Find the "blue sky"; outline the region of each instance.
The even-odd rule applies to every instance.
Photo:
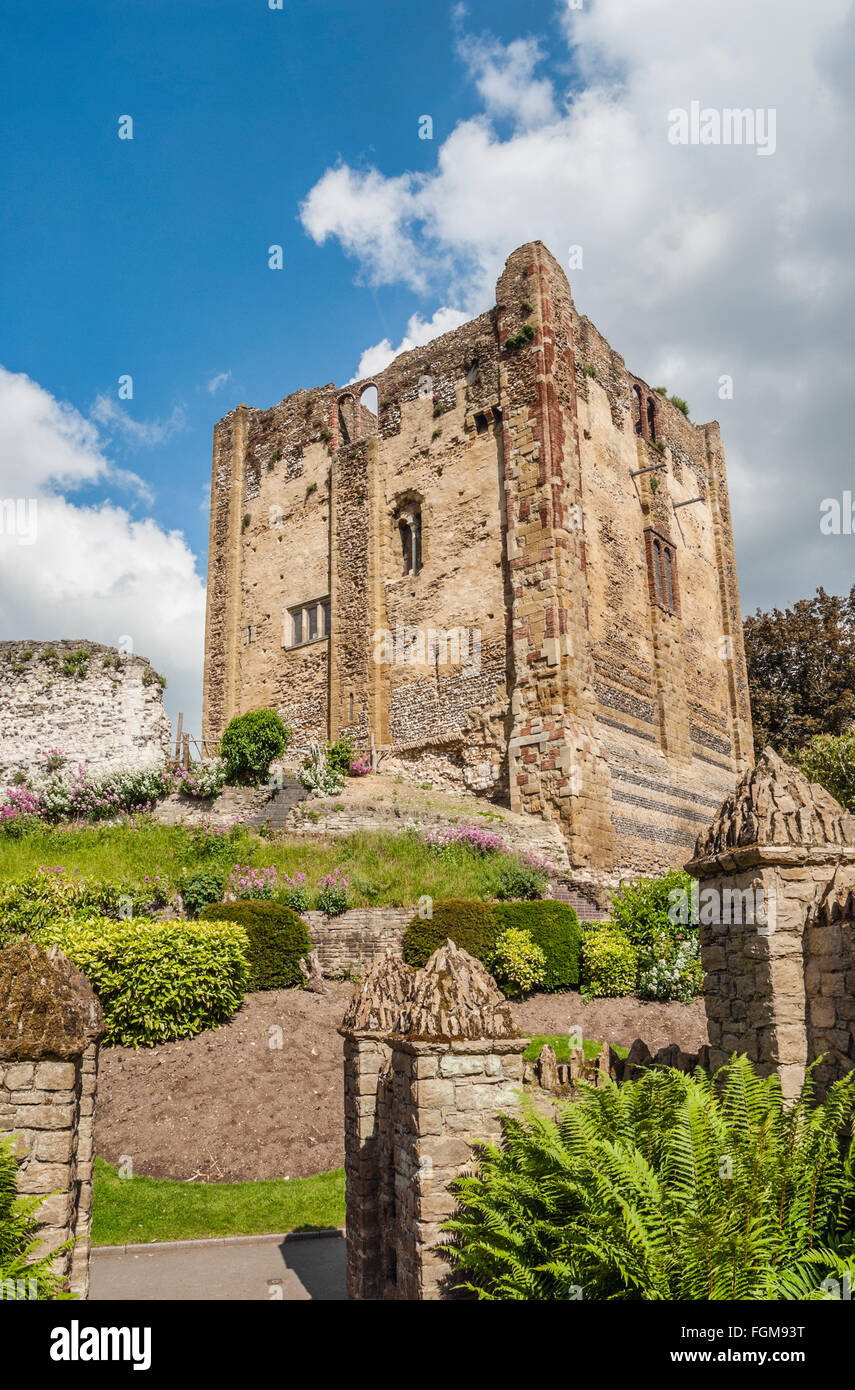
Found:
[[[519,242],[539,235],[561,259],[569,243],[585,243],[585,269],[571,280],[576,299],[637,372],[690,398],[694,419],[720,418],[729,459],[744,607],[791,602],[822,583],[839,591],[855,580],[850,537],[819,537],[818,504],[850,481],[848,403],[853,378],[852,321],[851,9],[847,0],[784,8],[767,0],[696,7],[679,0],[593,0],[585,6],[470,0],[464,5],[286,0],[280,12],[263,0],[5,3],[0,14],[0,174],[3,188],[0,444],[3,496],[30,489],[43,500],[44,536],[29,550],[0,537],[0,636],[116,638],[126,632],[170,679],[169,706],[198,728],[211,428],[237,402],[266,407],[299,387],[352,378],[366,350],[383,359],[439,312],[460,316],[486,308],[502,260]],[[751,150],[674,149],[665,138],[667,110],[693,100],[777,108],[778,148],[773,159]],[[718,401],[720,373],[734,374],[735,400]],[[267,248],[284,246],[284,270],[268,269]],[[133,376],[133,400],[118,400],[118,378]],[[420,115],[433,117],[434,140],[418,139]],[[117,138],[122,115],[133,117],[133,141]]]

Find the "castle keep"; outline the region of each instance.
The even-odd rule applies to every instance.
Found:
[[[698,426],[636,376],[574,305],[563,269],[539,241],[513,252],[497,284],[496,307],[456,330],[399,357],[374,378],[349,386],[299,390],[268,411],[238,406],[214,428],[203,737],[216,739],[233,715],[261,705],[275,706],[295,732],[294,748],[350,732],[360,750],[389,750],[397,762],[559,823],[578,874],[595,880],[680,863],[752,757],[751,726],[723,448],[716,423]]]

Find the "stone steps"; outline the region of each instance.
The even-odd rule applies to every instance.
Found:
[[[296,778],[284,778],[282,787],[274,791],[270,798],[247,824],[260,831],[265,826],[267,830],[276,832],[284,830],[287,826],[288,818],[294,807],[307,798],[309,793]]]

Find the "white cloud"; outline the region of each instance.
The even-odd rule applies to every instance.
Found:
[[[168,418],[164,420],[140,421],[133,418],[122,405],[106,394],[99,394],[91,410],[91,418],[109,434],[121,434],[132,448],[157,446],[186,428],[185,410],[180,406],[175,407]]]
[[[4,638],[83,638],[115,645],[121,635],[131,635],[135,651],[149,658],[168,680],[167,700],[173,713],[182,708],[190,730],[199,733],[205,585],[195,570],[193,555],[179,530],[166,531],[151,518],[137,520],[111,501],[79,507],[66,495],[78,487],[117,480],[95,426],[70,406],[59,402],[30,378],[0,368],[0,499],[24,499],[28,519],[35,499],[37,526],[34,542],[11,531],[6,510],[0,537],[0,630]]]
[[[460,42],[458,52],[468,67],[489,117],[510,118],[520,128],[543,125],[557,116],[552,84],[547,78],[535,78],[535,70],[543,56],[540,44],[532,39],[518,39],[505,46],[489,37],[475,42]]]
[[[818,538],[819,501],[851,485],[849,406],[855,363],[849,327],[855,312],[851,238],[855,193],[851,163],[845,156],[855,134],[851,69],[855,56],[855,24],[850,0],[811,0],[811,5],[781,6],[778,0],[719,0],[715,6],[690,6],[683,0],[604,0],[577,11],[558,6],[560,40],[548,40],[553,73],[574,71],[577,85],[567,96],[541,73],[546,41],[456,40],[483,104],[481,113],[458,124],[439,147],[432,172],[328,169],[301,207],[305,230],[319,243],[335,236],[371,284],[400,283],[476,314],[493,303],[496,277],[511,249],[540,238],[565,265],[569,246],[582,245],[585,269],[570,273],[574,298],[637,373],[689,399],[695,420],[720,418],[729,464],[743,599],[747,606],[792,600],[821,583],[847,590],[854,574],[851,547]],[[677,146],[668,143],[669,111],[696,101],[708,107],[776,109],[777,153],[761,159],[751,147]],[[734,377],[734,401],[718,400],[718,378],[726,372]],[[372,364],[393,350],[386,339],[362,358]],[[500,132],[498,119],[512,121],[511,134]]]
[[[225,386],[232,379],[232,373],[230,369],[216,374],[207,382],[206,388],[209,393],[213,395]]]
[[[430,341],[458,327],[468,319],[468,313],[449,307],[442,307],[435,312],[431,319],[425,320],[417,313],[409,318],[404,336],[397,347],[393,347],[390,339],[385,338],[378,343],[364,350],[360,358],[356,374],[351,380],[359,381],[379,373],[398,356]]]

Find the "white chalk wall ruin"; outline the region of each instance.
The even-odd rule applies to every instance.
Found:
[[[171,725],[163,706],[163,692],[158,676],[146,658],[82,639],[50,642],[22,641],[0,643],[0,785],[7,786],[19,772],[30,776],[44,766],[40,756],[48,749],[60,749],[73,764],[86,763],[88,772],[102,772],[112,768],[152,766],[163,761],[170,751]],[[90,653],[87,661],[73,656],[82,651]],[[67,657],[75,663],[75,670],[69,674]]]

